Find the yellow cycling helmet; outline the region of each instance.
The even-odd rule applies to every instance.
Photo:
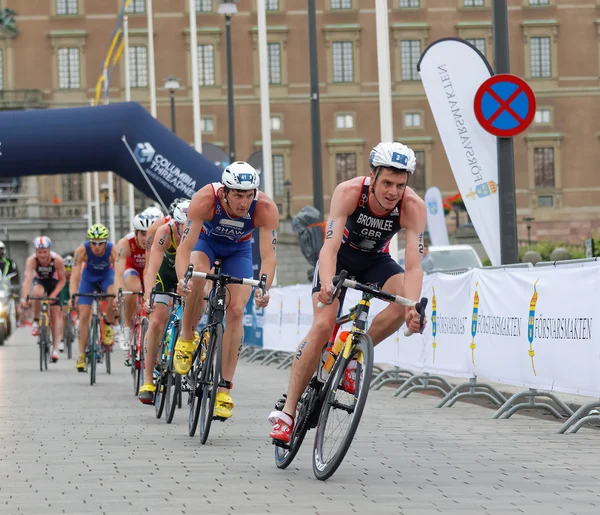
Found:
[[[94,224],[88,229],[87,234],[87,238],[90,240],[107,240],[109,236],[109,231],[107,227],[102,224]]]

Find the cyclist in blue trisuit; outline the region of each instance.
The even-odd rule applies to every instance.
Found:
[[[187,375],[192,363],[192,354],[196,349],[199,342],[193,335],[204,307],[205,280],[193,279],[183,291],[183,277],[190,263],[194,265],[194,271],[209,273],[217,257],[222,259],[221,273],[241,278],[254,278],[251,241],[254,228],[260,228],[261,275],[267,274],[267,291],[272,282],[276,264],[275,252],[279,214],[276,204],[265,193],[258,191],[259,176],[255,169],[246,162],[239,161],[231,164],[223,171],[222,182],[206,185],[193,196],[188,212],[188,218],[176,258],[176,270],[179,281],[179,291],[187,296],[183,317],[181,333],[175,348],[174,367],[179,374]],[[216,397],[214,416],[225,419],[232,416],[233,402],[229,394],[238,359],[238,352],[243,336],[243,312],[253,289],[249,285],[231,284],[227,287],[229,292],[222,355],[222,374],[224,386],[220,387]],[[255,299],[257,307],[266,307],[269,300],[268,294],[263,297],[260,289],[255,290]]]
[[[75,252],[72,274],[70,284],[70,297],[77,293],[88,294],[98,292],[116,294],[116,288],[114,284],[114,265],[116,258],[116,249],[112,242],[108,241],[109,231],[103,224],[95,224],[90,227],[87,232],[88,241],[81,245]],[[91,306],[93,299],[89,297],[77,297],[76,301],[79,305],[79,355],[75,368],[81,372],[85,372],[85,352],[91,317]],[[106,346],[114,345],[113,330],[110,324],[114,323],[116,314],[113,308],[114,299],[109,299],[104,328],[103,341]]]

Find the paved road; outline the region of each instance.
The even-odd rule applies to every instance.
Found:
[[[273,463],[273,447],[267,437],[269,426],[265,419],[277,397],[284,391],[289,372],[242,362],[236,380],[234,417],[225,423],[215,423],[207,446],[187,436],[187,409],[177,413],[172,426],[155,418],[153,408],[141,405],[133,395],[129,372],[121,363],[122,351],[116,351],[113,376],[100,372],[97,385],[90,388],[87,375],[75,373],[73,361],[62,360],[46,373],[39,373],[37,348],[32,337],[22,332],[0,349],[0,437],[0,514],[90,513],[249,514],[257,513],[298,514],[362,513],[367,514],[507,514],[600,513],[600,432],[584,429],[575,435],[555,435],[556,423],[519,414],[508,420],[490,420],[491,410],[463,402],[450,409],[434,409],[437,397],[415,394],[406,399],[392,398],[390,390],[372,391],[359,431],[344,464],[328,482],[320,482],[313,477],[310,455],[312,440],[309,435],[295,462],[285,471],[278,470]]]

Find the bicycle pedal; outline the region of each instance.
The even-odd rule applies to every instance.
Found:
[[[279,440],[275,439],[271,439],[271,443],[276,446],[284,449],[289,450],[290,449],[290,445],[283,442]]]
[[[218,420],[222,422],[224,422],[229,419],[223,417],[213,416],[213,420]]]

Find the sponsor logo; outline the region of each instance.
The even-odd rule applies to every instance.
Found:
[[[144,171],[152,180],[175,194],[189,197],[191,198],[196,191],[196,181],[187,174],[183,172],[165,156],[157,152],[149,142],[141,142],[136,145],[134,152],[134,156],[140,165],[146,165]]]
[[[398,163],[404,165],[402,166],[406,166],[408,162],[408,156],[404,154],[397,152],[393,152],[391,156],[391,161],[394,163]]]
[[[535,351],[533,346],[534,340],[578,340],[588,340],[592,338],[592,329],[593,317],[547,317],[542,314],[536,315],[536,305],[539,299],[539,295],[536,289],[539,279],[535,281],[533,294],[530,300],[528,322],[528,337],[529,345],[528,354],[531,358],[533,374],[537,376],[534,361]]]
[[[465,196],[470,199],[483,198],[489,196],[493,194],[497,193],[497,185],[492,179],[486,183],[483,183],[476,186],[475,191],[470,187],[470,192]]]
[[[429,211],[432,215],[436,215],[438,212],[439,211],[437,201],[435,200],[431,200],[433,201],[428,201],[428,207]]]
[[[478,317],[479,300],[478,289],[477,291],[478,286],[478,282],[476,282],[473,302],[472,319],[471,333],[472,337],[472,341],[470,345],[472,352],[472,362],[475,366],[474,357],[474,353],[476,346],[475,341],[475,337],[477,333]]]
[[[432,342],[433,352],[433,363],[435,363],[435,353],[437,345],[436,341],[437,329],[437,303],[436,299],[435,290],[432,285],[432,314],[431,316],[432,326],[433,344]]]

